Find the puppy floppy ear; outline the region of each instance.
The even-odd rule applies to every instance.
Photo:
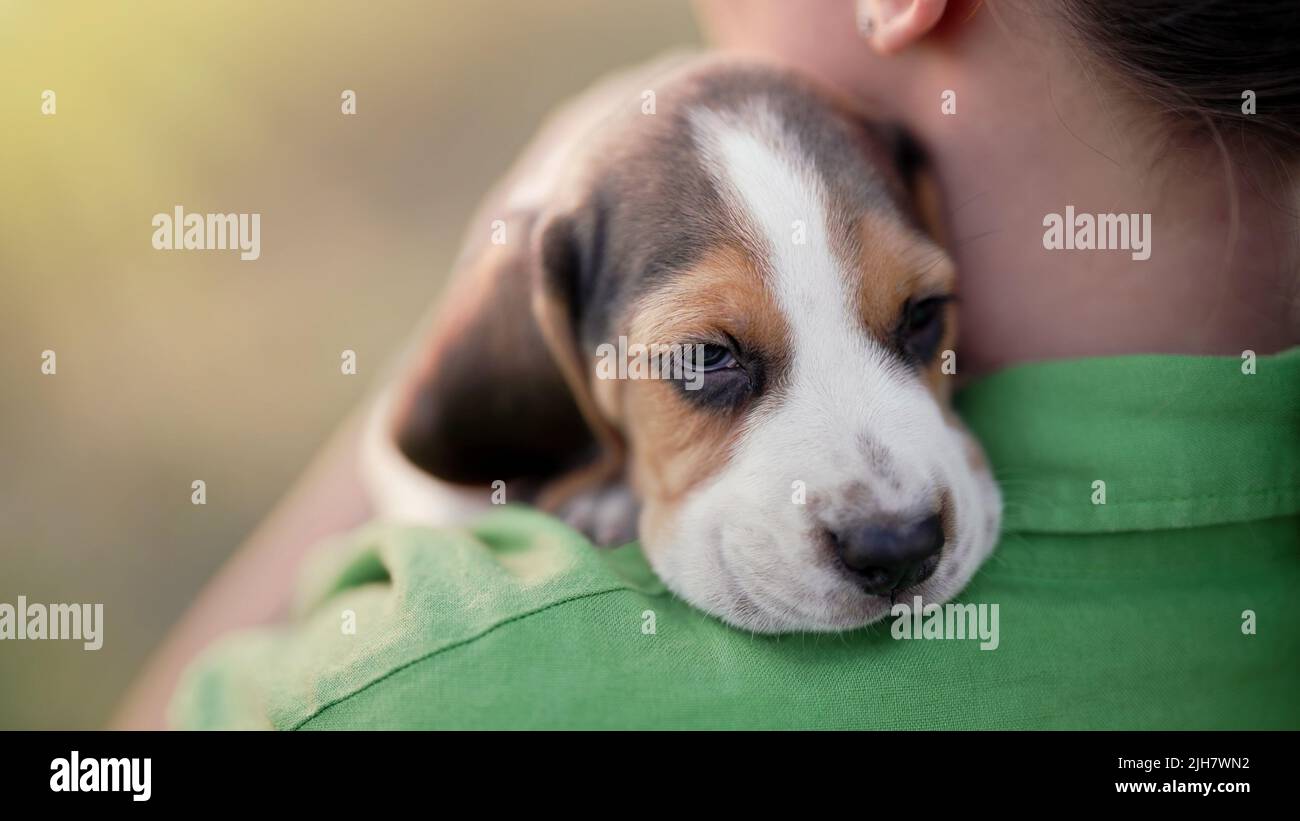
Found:
[[[583,346],[580,320],[595,308],[600,253],[605,244],[603,214],[598,208],[589,207],[543,217],[534,233],[532,313],[541,334],[553,354],[555,362],[592,437],[597,457],[549,485],[538,501],[539,506],[554,511],[581,491],[616,480],[623,470],[626,446],[622,436],[601,411],[592,389],[593,364]]]
[[[472,258],[440,311],[417,364],[399,389],[392,430],[397,446],[409,461],[441,480],[459,484],[488,484],[495,480],[524,480],[527,488],[599,458],[604,442],[592,430],[602,424],[591,400],[586,368],[581,364],[576,329],[578,254],[571,217],[540,218],[531,214],[507,224],[517,236],[527,236],[527,242],[486,246]]]
[[[939,186],[929,156],[923,147],[903,128],[895,126],[884,129],[886,142],[890,149],[895,167],[900,174],[910,200],[913,212],[921,228],[939,245],[946,248],[948,237],[946,229]]]

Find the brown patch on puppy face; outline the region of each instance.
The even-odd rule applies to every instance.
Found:
[[[866,212],[857,225],[855,269],[860,273],[857,294],[858,311],[871,335],[889,349],[899,345],[898,331],[909,302],[914,304],[928,298],[952,295],[956,271],[949,257],[927,238],[906,227],[889,215]],[[946,402],[951,392],[951,378],[942,373],[942,351],[950,349],[956,340],[955,309],[950,302],[943,307],[943,333],[938,343],[939,355],[922,364],[926,385],[935,397]]]
[[[641,298],[627,311],[629,344],[716,344],[734,340],[748,357],[760,358],[766,363],[765,380],[779,378],[780,363],[787,356],[789,328],[767,286],[761,266],[741,247],[729,244],[706,254],[697,265]],[[753,404],[753,395],[730,407],[707,406],[694,400],[679,382],[663,379],[631,379],[603,384],[596,390],[607,410],[615,406],[622,410],[622,426],[629,443],[631,478],[651,517],[666,516],[688,491],[724,467],[742,429],[744,416]],[[614,400],[612,384],[621,395]]]

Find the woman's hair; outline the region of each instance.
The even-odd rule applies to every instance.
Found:
[[[1219,134],[1226,145],[1245,143],[1265,146],[1286,162],[1300,159],[1300,0],[1061,0],[1067,22],[1090,49],[1139,95],[1154,102],[1180,125],[1207,135]],[[1243,112],[1246,91],[1254,92],[1255,114]]]

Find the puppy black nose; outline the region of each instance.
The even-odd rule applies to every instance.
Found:
[[[930,576],[936,568],[945,539],[941,517],[937,514],[917,521],[895,525],[863,523],[832,534],[835,549],[843,566],[864,591],[877,595],[884,595],[916,585]]]

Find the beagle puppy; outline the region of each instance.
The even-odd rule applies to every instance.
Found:
[[[855,628],[885,617],[898,593],[938,603],[959,592],[995,544],[1001,501],[980,449],[949,407],[955,269],[941,248],[933,186],[909,145],[892,131],[866,123],[826,92],[785,69],[726,58],[676,57],[612,78],[553,118],[476,218],[450,294],[371,416],[364,460],[372,501],[381,515],[435,524],[455,523],[505,496],[558,513],[598,543],[613,544],[639,537],[648,560],[671,591],[731,624],[754,632],[831,631]],[[656,347],[683,352],[669,368],[602,368],[601,355]]]

